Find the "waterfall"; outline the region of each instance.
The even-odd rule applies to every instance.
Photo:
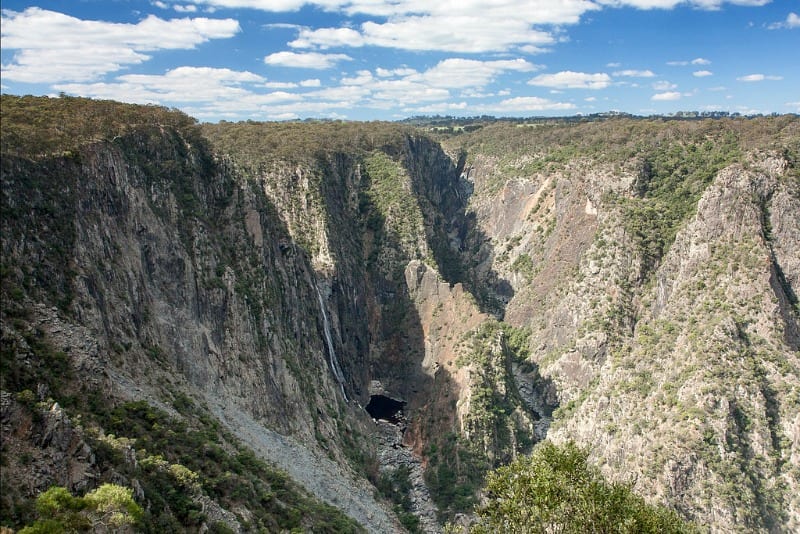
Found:
[[[344,377],[337,358],[331,334],[330,326],[323,298],[318,286],[314,285],[317,293],[321,312],[323,320],[323,328],[328,350],[331,369],[340,386],[345,401],[349,401],[344,389]]]

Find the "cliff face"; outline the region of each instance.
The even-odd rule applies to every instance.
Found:
[[[427,530],[437,530],[435,505],[427,498],[421,460],[427,447],[460,434],[469,417],[478,417],[469,401],[473,383],[490,392],[513,383],[506,375],[469,378],[472,363],[455,364],[455,352],[464,335],[488,320],[456,278],[464,271],[457,252],[467,194],[452,162],[433,141],[395,125],[360,132],[347,125],[320,134],[317,125],[301,127],[300,138],[317,137],[309,152],[298,137],[270,136],[272,125],[255,125],[243,134],[264,134],[254,146],[240,140],[226,146],[224,125],[204,131],[216,144],[217,157],[192,122],[167,113],[148,119],[146,107],[132,113],[141,123],[97,124],[90,121],[99,114],[90,102],[9,100],[7,108],[49,106],[48,113],[65,113],[61,106],[81,105],[69,123],[79,134],[52,139],[35,129],[24,145],[19,134],[27,121],[4,120],[3,195],[4,363],[9,372],[3,386],[12,396],[4,413],[16,414],[18,398],[34,397],[31,417],[68,397],[66,412],[85,417],[88,433],[143,440],[111,424],[106,410],[129,410],[142,400],[187,424],[205,428],[215,418],[242,444],[287,472],[320,499],[339,508],[372,532],[402,529],[385,502],[376,501],[366,477],[377,483],[406,465],[415,465],[419,497],[404,518],[412,529],[419,515]],[[16,487],[14,508],[55,482],[77,491],[117,472],[126,485],[138,485],[138,463],[126,477],[123,469],[92,462],[89,479],[33,475],[29,464],[13,465],[11,478],[29,481]],[[378,393],[405,403],[399,439],[388,446],[410,451],[402,459],[382,461],[381,438],[363,407]],[[480,452],[499,459],[531,445],[530,438],[517,447],[481,436]],[[508,423],[495,419],[489,426],[472,429],[472,437],[492,434]],[[23,433],[14,447],[38,446],[34,434]],[[68,373],[63,376],[49,372],[51,352]],[[504,342],[498,338],[496,367],[505,370]],[[532,429],[520,406],[516,434]],[[237,527],[247,524],[247,506],[228,502],[227,507],[242,506]],[[438,341],[436,331],[448,327],[447,340]],[[452,279],[448,284],[437,271],[439,263]],[[483,471],[470,474],[476,489]],[[15,427],[21,419],[9,415],[8,426]],[[203,495],[214,497],[210,482]],[[510,406],[521,405],[509,392]]]
[[[720,172],[702,196],[695,214],[681,231],[654,276],[653,286],[641,290],[632,332],[617,349],[612,350],[593,377],[597,384],[583,390],[570,409],[576,410],[559,424],[554,439],[573,438],[592,446],[610,473],[643,473],[635,483],[641,491],[672,503],[688,516],[724,528],[751,530],[795,529],[798,515],[794,463],[798,449],[798,377],[797,315],[787,291],[792,286],[778,282],[778,272],[785,272],[773,250],[773,242],[797,243],[792,235],[771,233],[771,225],[797,228],[797,182],[783,176],[785,162],[768,157],[747,169],[735,165]],[[771,199],[795,199],[775,209]]]
[[[342,446],[331,446],[323,453],[325,443],[339,443],[343,434],[358,442],[360,418],[347,415],[359,410],[347,404],[332,370],[324,333],[325,318],[318,299],[318,284],[311,257],[295,244],[278,211],[257,182],[240,175],[223,160],[214,161],[206,143],[192,128],[181,130],[156,124],[140,126],[111,140],[82,144],[67,156],[3,157],[4,358],[11,391],[40,389],[39,400],[63,401],[58,395],[107,397],[109,403],[143,399],[171,413],[185,396],[224,423],[239,439],[288,471],[324,500],[337,503],[358,521],[372,530],[397,528],[392,514],[372,498],[372,490],[351,480]],[[46,366],[27,350],[32,338],[53,348],[75,374],[76,381],[24,370]],[[86,331],[86,340],[77,345],[60,331]],[[28,489],[41,491],[57,480],[44,478]]]
[[[3,447],[19,454],[3,469],[4,513],[16,526],[31,520],[30,499],[54,483],[81,493],[106,480],[127,485],[150,511],[147,525],[175,521],[189,527],[219,523],[235,530],[297,528],[315,531],[358,530],[314,498],[342,511],[369,531],[438,530],[441,520],[471,509],[486,470],[527,451],[544,437],[586,445],[608,478],[631,481],[638,492],[716,530],[796,530],[800,432],[797,287],[799,274],[798,122],[792,118],[684,123],[637,121],[551,126],[492,125],[438,142],[416,130],[392,124],[196,124],[178,112],[73,99],[4,99],[2,179],[2,251]],[[165,479],[180,487],[182,470],[155,461],[158,446],[168,462],[197,472],[190,502],[168,502]],[[306,489],[293,487],[256,460],[273,463]]]
[[[509,149],[502,158],[486,150],[473,155],[471,175],[477,186],[471,206],[490,239],[479,254],[514,286],[514,294],[506,308],[506,321],[530,329],[531,358],[555,385],[560,406],[548,436],[555,441],[573,440],[587,447],[608,477],[633,483],[635,489],[655,502],[669,503],[687,517],[718,531],[790,531],[797,528],[798,374],[796,256],[785,251],[798,248],[798,212],[797,121],[772,125],[771,141],[757,140],[760,126],[728,124],[728,135],[739,135],[738,146],[721,155],[707,139],[719,139],[715,124],[653,126],[653,145],[640,143],[634,152],[626,150],[637,124],[572,127],[573,132],[550,131],[551,143],[515,152],[513,129],[502,133]],[[601,127],[610,139],[599,151],[590,142]],[[781,146],[783,142],[790,150],[752,151],[753,146]],[[583,137],[562,138],[582,128]],[[569,159],[561,159],[558,150],[573,152]],[[608,159],[611,151],[622,151],[623,157]],[[619,141],[612,138],[621,131],[626,135]],[[698,135],[707,144],[696,146]]]

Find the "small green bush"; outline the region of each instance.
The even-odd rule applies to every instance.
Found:
[[[490,473],[486,480],[487,502],[476,510],[480,522],[471,530],[471,534],[508,533],[522,534],[549,532],[574,533],[672,533],[695,532],[694,527],[681,520],[675,512],[660,506],[649,505],[627,485],[607,483],[597,468],[587,464],[588,453],[571,443],[559,445],[546,441],[538,445],[530,456],[522,456],[510,464]]]

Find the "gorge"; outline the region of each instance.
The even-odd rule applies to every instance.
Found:
[[[469,524],[487,472],[531,452],[540,441],[578,444],[607,479],[628,483],[637,494],[712,532],[788,532],[800,529],[800,255],[800,120],[795,116],[690,120],[620,117],[589,121],[477,121],[472,129],[342,122],[200,124],[176,110],[73,98],[2,96],[2,525],[18,529],[34,520],[34,498],[54,484],[81,495],[107,481],[129,488],[145,511],[144,531],[440,532],[445,524]]]

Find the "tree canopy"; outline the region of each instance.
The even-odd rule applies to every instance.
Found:
[[[572,443],[557,445],[547,441],[538,445],[530,456],[521,456],[510,464],[489,473],[486,485],[487,501],[476,510],[480,522],[470,530],[472,534],[506,533],[522,534],[543,533],[674,533],[695,532],[694,528],[686,523],[673,511],[661,506],[650,505],[632,491],[629,485],[607,482],[597,468],[587,464],[588,453]]]

